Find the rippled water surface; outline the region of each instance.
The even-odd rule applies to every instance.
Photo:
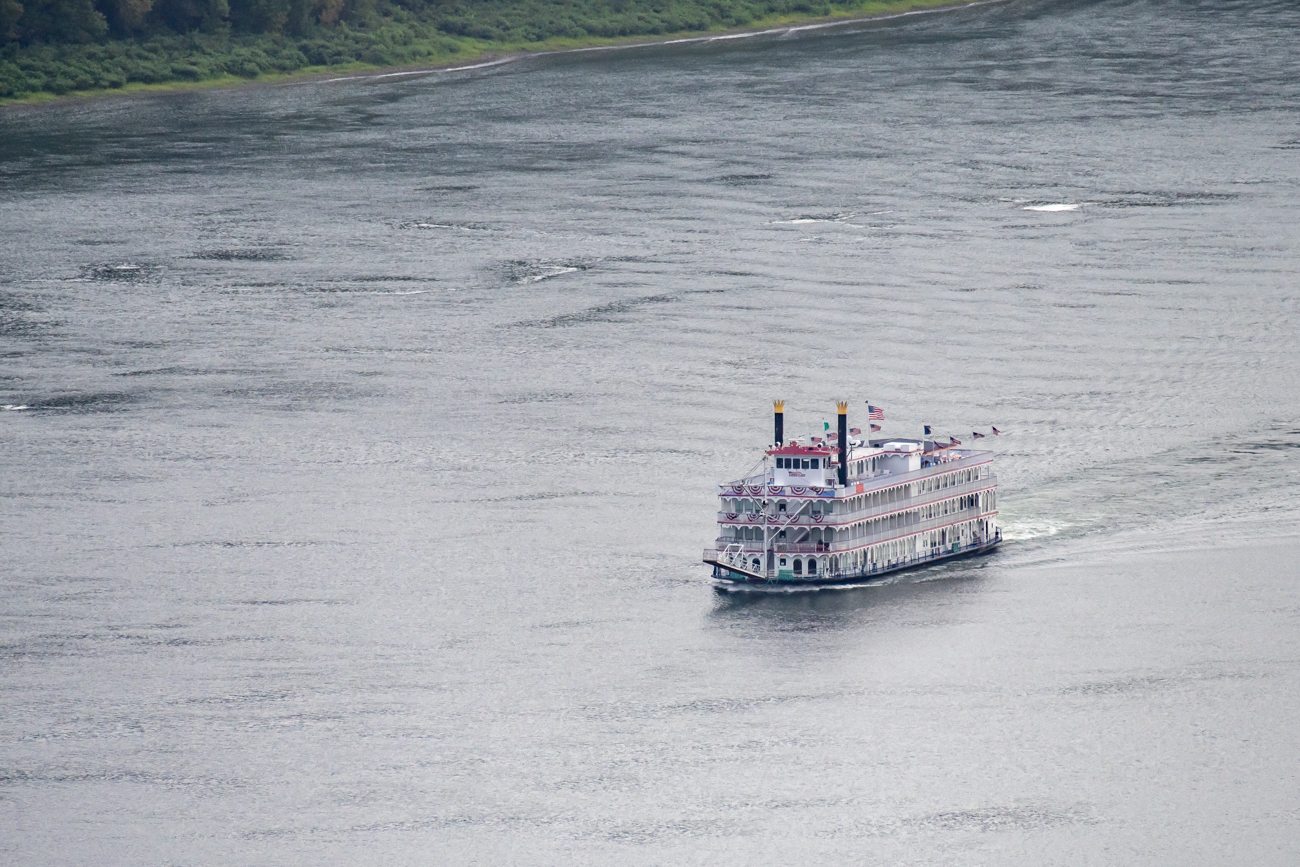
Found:
[[[539,58],[468,72],[115,100],[0,112],[0,520],[0,855],[13,864],[1294,864],[1300,855],[1300,645],[1298,272],[1300,259],[1300,7],[1288,2],[1012,2],[951,13],[741,40]],[[769,438],[772,397],[787,398],[787,430],[819,430],[841,397],[886,407],[885,432],[915,436],[924,422],[960,437],[995,424],[1006,545],[997,554],[854,592],[718,594],[697,557],[714,536],[715,484],[744,472]]]

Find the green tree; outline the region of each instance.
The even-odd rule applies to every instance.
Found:
[[[169,29],[180,34],[198,30],[206,32],[214,32],[222,28],[232,15],[227,0],[155,0],[153,10],[155,19]]]
[[[18,0],[0,0],[0,43],[18,39],[19,35],[18,24],[23,15],[24,7]]]
[[[142,32],[146,26],[146,21],[155,0],[101,0],[101,8],[113,33],[121,35],[130,35]]]
[[[25,42],[52,41],[78,43],[91,42],[104,35],[108,30],[105,18],[94,6],[92,0],[29,0],[20,6],[22,13],[16,25],[18,36]]]

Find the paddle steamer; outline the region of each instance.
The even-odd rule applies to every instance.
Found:
[[[720,486],[719,537],[703,558],[719,581],[767,585],[828,585],[861,583],[889,573],[946,559],[988,552],[1002,540],[997,524],[997,484],[991,453],[933,440],[852,438],[847,422],[847,403],[838,403],[838,431],[825,439],[783,442],[784,403],[775,403],[775,437],[756,474]]]

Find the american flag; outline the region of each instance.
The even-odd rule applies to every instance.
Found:
[[[874,424],[870,424],[870,428],[872,432],[880,432],[882,429],[880,425]]]
[[[977,432],[973,432],[972,437],[976,439],[980,438],[984,438],[985,436],[984,434]]]
[[[860,435],[862,431],[858,428],[854,427],[849,430],[850,435]]]
[[[812,437],[811,442],[815,444],[819,444],[823,442],[823,439],[820,437]]]
[[[992,433],[995,435],[1000,435],[1000,431],[995,427],[992,428]]]
[[[950,440],[952,445],[962,445],[961,441],[955,438],[950,436]]]
[[[884,412],[883,408],[868,404],[869,418],[872,420],[877,420],[884,421]]]

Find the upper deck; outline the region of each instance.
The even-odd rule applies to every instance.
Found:
[[[764,496],[833,499],[873,493],[925,480],[951,472],[991,464],[994,455],[989,451],[950,447],[927,441],[891,439],[852,442],[849,450],[848,485],[838,485],[832,449],[827,446],[801,447],[796,443],[768,451],[762,472],[749,477],[719,485],[719,496]],[[802,464],[815,460],[820,464],[815,470]],[[798,471],[782,463],[800,461]]]

